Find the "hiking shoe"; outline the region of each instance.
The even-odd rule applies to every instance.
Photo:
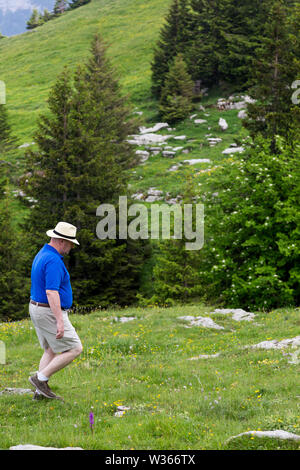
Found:
[[[29,377],[29,381],[44,397],[53,399],[58,398],[51,390],[47,382],[38,380],[37,373],[31,377]]]

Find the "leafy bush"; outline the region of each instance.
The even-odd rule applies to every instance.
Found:
[[[206,216],[205,221],[205,245],[201,253],[202,261],[201,274],[207,297],[219,298],[230,307],[244,307],[269,310],[278,307],[299,304],[299,282],[300,278],[299,265],[299,223],[300,217],[298,208],[300,186],[298,164],[300,153],[299,141],[295,142],[293,148],[287,145],[284,140],[278,137],[276,143],[276,153],[270,151],[270,142],[258,137],[242,156],[233,156],[213,174],[212,186],[217,193],[204,195]]]

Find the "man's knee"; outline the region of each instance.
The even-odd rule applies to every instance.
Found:
[[[80,344],[73,349],[74,358],[79,356],[82,353],[83,349],[82,345]]]

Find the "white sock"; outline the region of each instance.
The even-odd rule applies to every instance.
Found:
[[[37,389],[36,388],[35,392],[37,395],[41,395],[40,391]]]
[[[38,380],[41,381],[48,381],[49,379],[49,378],[45,376],[40,372],[38,372],[37,375]]]

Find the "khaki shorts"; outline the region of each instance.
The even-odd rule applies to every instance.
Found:
[[[60,339],[56,339],[57,329],[57,325],[56,318],[49,307],[43,307],[29,303],[29,313],[37,334],[40,344],[43,349],[47,349],[50,347],[55,354],[77,348],[78,346],[82,346],[81,342],[77,334],[68,317],[67,311],[62,311],[64,326],[64,336]]]

